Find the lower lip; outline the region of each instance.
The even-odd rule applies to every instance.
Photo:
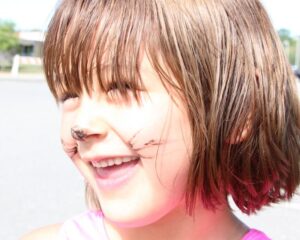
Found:
[[[101,189],[111,189],[119,187],[127,182],[134,174],[139,164],[140,160],[135,160],[122,164],[104,168],[96,168],[95,170],[97,181],[98,184]]]

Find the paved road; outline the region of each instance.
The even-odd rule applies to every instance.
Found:
[[[16,240],[23,233],[36,227],[51,223],[59,222],[84,210],[83,186],[81,178],[61,150],[59,143],[59,112],[46,86],[45,82],[41,79],[6,79],[0,76],[0,159],[1,163],[0,174],[0,204],[1,208],[0,221],[0,240]],[[249,225],[266,231],[273,239],[284,240],[293,240],[300,239],[300,199],[298,195],[291,203],[278,205],[272,208],[267,208],[255,216],[247,217],[236,211],[237,215]]]
[[[67,158],[65,158],[59,144],[59,112],[43,80],[39,79],[21,79],[0,80],[0,159],[1,163],[0,172],[0,240],[16,240],[22,234],[36,227],[51,223],[59,222],[85,209],[84,205],[82,180]]]

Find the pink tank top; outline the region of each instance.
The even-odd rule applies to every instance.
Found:
[[[103,216],[101,212],[96,212],[88,211],[77,216],[71,219],[66,221],[62,226],[60,230],[59,237],[60,240],[109,240],[106,234],[105,229],[103,223]],[[254,229],[250,229],[246,234],[241,240],[272,240],[263,233]]]
[[[268,237],[262,232],[255,229],[250,229],[242,239],[243,240],[272,240]]]

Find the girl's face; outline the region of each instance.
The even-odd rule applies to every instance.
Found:
[[[123,100],[116,86],[104,94],[95,83],[91,94],[84,93],[79,97],[69,98],[62,103],[62,126],[61,136],[64,149],[95,192],[100,202],[103,213],[106,219],[121,226],[137,227],[151,224],[179,208],[184,208],[184,196],[188,170],[190,165],[189,158],[192,146],[191,139],[191,132],[186,110],[178,100],[176,105],[170,95],[170,94],[163,86],[159,77],[152,67],[147,57],[144,56],[141,65],[141,76],[145,89],[140,90],[141,98],[141,103],[137,104],[128,87],[130,101]],[[75,140],[70,133],[73,127],[81,129],[87,134],[84,139]],[[72,151],[77,145],[77,152]]]

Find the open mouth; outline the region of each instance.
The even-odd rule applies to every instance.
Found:
[[[140,158],[138,157],[119,157],[117,158],[113,158],[105,160],[102,160],[98,162],[94,161],[93,160],[91,164],[95,170],[97,181],[101,187],[107,188],[108,187],[112,187],[119,186],[120,184],[125,182],[130,179],[136,170],[140,162]]]

